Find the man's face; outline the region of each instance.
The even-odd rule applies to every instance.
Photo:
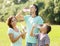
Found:
[[[30,7],[30,11],[31,13],[36,12],[36,9],[34,5],[31,5]]]

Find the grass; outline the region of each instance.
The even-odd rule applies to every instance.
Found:
[[[50,46],[60,46],[60,25],[52,25],[52,30],[49,34],[50,39],[51,43],[50,41]],[[10,42],[11,43],[8,37],[7,31],[8,33],[8,27],[6,23],[2,22],[0,22],[0,46],[10,46]],[[23,46],[25,46],[25,40],[21,41],[23,42]],[[19,25],[21,24],[16,24]]]

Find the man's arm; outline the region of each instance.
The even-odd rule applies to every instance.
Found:
[[[23,21],[24,20],[24,16],[23,16],[21,11],[19,12],[18,12],[16,16],[15,16],[17,20],[19,20]]]

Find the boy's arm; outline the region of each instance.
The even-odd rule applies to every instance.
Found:
[[[33,31],[34,31],[34,27],[32,27],[32,29],[30,33],[30,36],[34,36]]]
[[[50,42],[50,37],[49,39],[48,34],[45,38],[45,46],[49,46]]]
[[[45,46],[50,46],[47,44],[45,44]]]
[[[33,32],[35,27],[36,26],[33,26],[31,32],[30,31],[30,36],[34,36],[37,37],[39,33],[34,34]]]

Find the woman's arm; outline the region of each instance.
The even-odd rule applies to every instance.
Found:
[[[26,33],[27,32],[22,32],[25,34],[21,37],[24,39],[25,39]]]
[[[9,35],[9,37],[12,42],[13,43],[17,41],[23,34],[19,35],[18,37],[14,38],[14,36],[11,32]]]
[[[25,34],[22,36],[22,37],[24,40],[27,32],[25,32],[25,30],[26,26],[22,31],[24,32],[20,32]]]
[[[18,21],[18,19],[22,21],[24,20],[24,16],[23,16],[21,11],[19,12],[18,12],[16,16],[15,16]]]

